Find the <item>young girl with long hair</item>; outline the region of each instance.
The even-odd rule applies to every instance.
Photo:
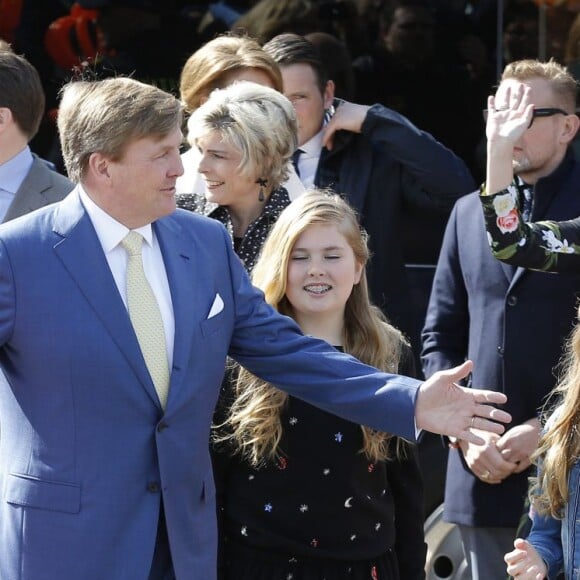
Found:
[[[577,324],[567,344],[564,362],[565,371],[560,382],[554,390],[550,401],[557,400],[557,405],[549,417],[534,458],[538,465],[538,477],[532,482],[531,499],[532,531],[526,540],[519,538],[514,543],[515,549],[506,555],[507,572],[520,580],[533,580],[554,579],[563,573],[566,580],[577,578],[580,567],[580,552],[577,545],[580,534],[580,434],[578,428],[580,417],[580,324]]]
[[[233,369],[224,390],[215,431],[214,456],[220,504],[222,547],[221,560],[222,578],[239,580],[406,579],[424,578],[425,545],[423,536],[422,483],[414,447],[388,434],[360,426],[309,405],[282,392],[239,367]],[[412,374],[412,354],[402,334],[387,322],[369,300],[365,270],[369,256],[365,235],[361,230],[354,212],[341,197],[320,191],[309,191],[285,209],[272,229],[253,272],[253,283],[265,293],[266,300],[282,313],[295,319],[304,333],[324,339],[337,348],[388,372]]]

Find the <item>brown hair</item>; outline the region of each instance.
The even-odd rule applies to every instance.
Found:
[[[36,69],[24,57],[14,54],[9,48],[0,50],[0,107],[8,108],[11,112],[15,122],[29,141],[36,135],[45,111],[45,97],[40,78]]]
[[[182,110],[180,102],[173,96],[156,87],[128,78],[119,77],[96,81],[82,81],[72,82],[64,87],[58,117],[58,126],[65,165],[70,179],[78,183],[83,176],[91,154],[97,152],[103,153],[116,160],[121,159],[128,144],[133,140],[145,137],[157,137],[161,139],[181,125],[182,119]]]
[[[262,48],[256,41],[248,37],[242,36],[224,35],[211,40],[191,55],[182,69],[180,80],[180,97],[187,111],[191,112],[198,108],[214,89],[223,88],[229,84],[232,73],[247,69],[256,69],[266,74],[272,83],[273,88],[281,92],[283,87],[281,73],[276,63]]]

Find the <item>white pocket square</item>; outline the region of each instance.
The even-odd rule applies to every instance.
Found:
[[[214,317],[222,311],[224,307],[224,302],[218,292],[215,297],[207,318],[208,319],[210,319]]]

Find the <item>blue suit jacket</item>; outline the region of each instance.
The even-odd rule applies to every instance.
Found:
[[[423,334],[423,359],[425,375],[457,365],[468,357],[475,362],[470,384],[474,387],[504,392],[509,398],[504,408],[512,415],[514,425],[518,425],[536,415],[556,381],[554,369],[560,358],[565,340],[574,323],[580,284],[580,274],[551,275],[508,266],[495,259],[489,248],[478,191],[459,200],[450,217],[436,271]],[[466,466],[460,451],[452,449],[449,453],[445,498],[445,516],[448,521],[470,526],[516,526],[523,512],[523,503],[528,490],[527,472],[510,476],[499,485],[484,484]],[[568,157],[553,174],[538,181],[534,191],[533,219],[569,219],[580,215],[580,197],[577,192],[580,181],[580,165]]]
[[[181,210],[154,223],[167,271],[175,314],[175,345],[169,397],[165,413],[161,409],[129,319],[94,230],[75,191],[61,202],[0,227],[0,361],[7,380],[0,385],[0,493],[0,578],[14,580],[146,580],[152,557],[162,493],[177,579],[215,579],[216,538],[214,488],[207,442],[211,421],[227,354],[259,375],[295,395],[341,416],[413,439],[417,381],[381,373],[333,350],[326,343],[302,336],[297,326],[264,303],[262,294],[253,288],[231,245],[227,232],[219,223]],[[207,317],[218,292],[225,306],[218,315]]]

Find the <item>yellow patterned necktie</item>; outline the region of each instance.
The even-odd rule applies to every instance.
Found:
[[[169,372],[166,347],[166,340],[162,318],[158,303],[144,272],[141,249],[142,251],[143,236],[131,230],[121,242],[121,246],[126,250],[128,257],[126,277],[126,285],[128,309],[131,321],[149,372],[154,384],[163,409],[166,405],[169,387]]]

